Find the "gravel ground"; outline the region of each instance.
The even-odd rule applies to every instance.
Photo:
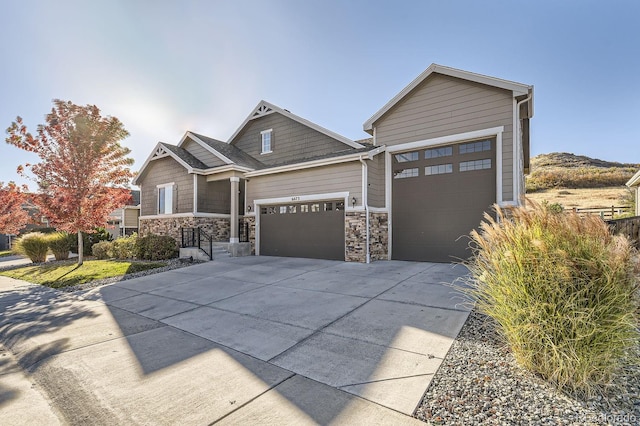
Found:
[[[584,401],[580,401],[559,392],[542,380],[518,367],[511,353],[501,342],[495,331],[495,323],[489,318],[473,310],[432,381],[414,415],[419,419],[434,424],[458,425],[483,424],[528,425],[636,425],[640,424],[640,366],[629,366],[623,374],[619,376],[606,397],[599,396]]]

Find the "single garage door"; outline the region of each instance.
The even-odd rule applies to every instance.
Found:
[[[402,260],[446,262],[467,258],[471,255],[468,235],[471,230],[478,227],[483,218],[484,212],[489,210],[496,200],[495,139],[486,139],[458,144],[421,149],[393,155],[392,204],[392,258]]]
[[[300,257],[339,260],[345,260],[344,235],[344,201],[327,201],[268,206],[261,206],[260,213],[260,254],[271,256]]]

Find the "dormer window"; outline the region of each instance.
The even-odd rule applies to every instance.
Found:
[[[265,130],[261,132],[261,145],[262,149],[261,154],[265,154],[273,152],[272,151],[272,129],[268,129],[270,130]]]

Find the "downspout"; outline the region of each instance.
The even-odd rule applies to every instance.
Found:
[[[531,100],[532,95],[533,94],[529,93],[526,98],[516,103],[516,115],[517,131],[516,136],[518,139],[518,148],[519,146],[518,154],[519,162],[518,166],[522,173],[522,178],[518,182],[518,186],[520,187],[519,196],[522,200],[524,198],[525,190],[524,176],[523,161],[524,161],[523,157],[522,134],[520,114],[520,105]],[[517,204],[515,205],[520,206],[520,200],[514,200]]]
[[[362,202],[365,210],[366,220],[366,263],[369,264],[370,262],[370,233],[369,218],[368,195],[367,197],[368,189],[368,166],[366,162],[361,155],[359,159],[363,166],[363,173],[362,180],[363,178],[362,189]]]

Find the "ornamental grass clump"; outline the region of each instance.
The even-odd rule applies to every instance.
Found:
[[[49,247],[48,244],[48,236],[39,232],[32,232],[34,233],[29,233],[22,236],[14,242],[13,251],[19,254],[26,256],[34,263],[45,262]]]
[[[70,238],[74,238],[68,234],[64,232],[55,232],[47,235],[47,239],[48,245],[56,260],[65,260],[69,258],[69,254],[71,249],[71,243]]]
[[[496,219],[487,214],[478,232],[473,231],[471,235],[474,254],[468,265],[473,277],[471,290],[480,311],[495,319],[503,336],[519,364],[549,381],[565,392],[585,397],[603,391],[619,370],[628,362],[635,363],[639,360],[631,358],[640,341],[638,301],[637,257],[629,241],[622,236],[613,236],[604,222],[598,216],[580,218],[576,213],[558,213],[536,204],[526,208],[517,208],[506,211],[496,208]]]

